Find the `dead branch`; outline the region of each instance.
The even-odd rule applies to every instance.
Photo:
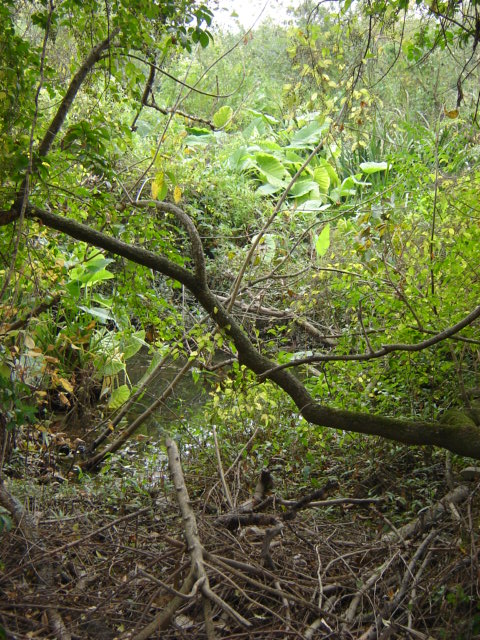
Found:
[[[190,500],[183,476],[178,449],[174,440],[167,435],[166,442],[170,471],[176,492],[176,496],[182,517],[184,533],[191,559],[192,567],[195,573],[196,579],[202,579],[201,591],[204,597],[216,604],[228,615],[245,627],[250,627],[251,623],[236,611],[216,594],[211,590],[203,559],[203,548],[200,541],[198,531],[195,515],[191,506]]]
[[[161,404],[169,397],[185,374],[190,370],[194,363],[194,360],[189,360],[182,368],[161,395],[139,416],[126,428],[122,431],[116,439],[101,451],[99,453],[84,461],[80,465],[83,470],[90,470],[94,469],[103,461],[107,454],[117,451],[126,441]]]
[[[31,516],[22,505],[8,490],[5,486],[3,480],[0,480],[0,504],[10,512],[17,526],[20,530],[25,540],[27,547],[32,547],[45,552],[45,548],[40,537],[36,524]],[[47,592],[55,588],[54,578],[55,572],[59,567],[59,562],[50,560],[45,561],[45,555],[41,559],[36,561],[34,565],[38,578],[39,590]],[[46,611],[49,624],[52,631],[58,640],[71,640],[71,636],[56,606],[50,604]]]
[[[403,541],[416,535],[421,531],[431,526],[445,514],[450,504],[458,504],[466,500],[469,494],[469,488],[465,485],[459,485],[445,496],[439,502],[427,509],[421,512],[416,519],[395,531],[385,534],[380,541],[383,543],[393,543],[400,535],[400,540]]]

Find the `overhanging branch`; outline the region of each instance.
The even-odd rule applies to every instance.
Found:
[[[271,370],[264,373],[263,376],[267,377],[273,372],[306,364],[310,364],[322,362],[347,361],[366,361],[383,357],[393,352],[419,352],[446,340],[471,324],[480,317],[480,304],[469,314],[456,324],[434,335],[430,338],[415,344],[390,344],[384,345],[379,349],[363,353],[338,355],[334,354],[319,354],[293,360],[287,363],[278,366]]]
[[[480,459],[480,428],[471,424],[452,425],[447,423],[406,420],[364,413],[360,413],[330,408],[314,399],[300,380],[285,369],[276,367],[275,363],[258,351],[240,325],[210,290],[206,283],[194,273],[153,252],[122,242],[75,221],[40,209],[30,205],[26,212],[26,217],[37,218],[48,226],[78,239],[126,258],[176,280],[185,285],[211,318],[233,341],[238,351],[239,362],[261,377],[269,379],[281,388],[292,400],[305,420],[315,425],[370,435],[374,435],[411,445],[436,445],[461,455]],[[424,342],[417,345],[407,345],[409,351],[416,351],[436,343],[448,337],[473,321],[480,313],[479,307],[459,323]],[[15,212],[0,212],[0,227],[15,219]],[[389,352],[400,345],[389,345]],[[183,211],[183,216],[188,217]]]

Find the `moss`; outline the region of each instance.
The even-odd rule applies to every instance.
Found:
[[[469,426],[476,427],[477,423],[472,419],[472,416],[467,413],[468,409],[452,408],[444,413],[441,419],[441,423],[448,424],[454,426],[463,426],[461,427]]]

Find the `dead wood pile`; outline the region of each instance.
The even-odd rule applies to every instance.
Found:
[[[478,556],[479,486],[473,482],[444,488],[443,497],[427,502],[402,527],[392,525],[391,508],[385,495],[363,500],[341,499],[343,487],[281,499],[275,495],[230,511],[219,488],[205,485],[205,491],[182,504],[180,496],[183,476],[180,468],[180,477],[133,509],[126,499],[106,507],[104,497],[79,486],[74,497],[49,490],[23,501],[24,514],[18,513],[12,531],[1,533],[0,562],[0,621],[9,639],[50,638],[96,639],[187,638],[271,639],[282,638],[366,640],[387,639],[471,639],[480,637],[479,560]],[[52,627],[52,611],[59,615],[64,627]]]

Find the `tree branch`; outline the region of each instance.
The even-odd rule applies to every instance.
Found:
[[[213,320],[233,341],[238,351],[239,362],[264,379],[268,378],[289,395],[306,421],[319,426],[378,436],[411,445],[437,445],[458,454],[480,459],[480,428],[472,424],[451,425],[447,423],[405,420],[365,413],[360,413],[330,408],[315,400],[300,380],[259,352],[236,320],[224,307],[201,277],[201,263],[195,266],[197,275],[162,256],[138,247],[128,244],[92,229],[88,226],[29,205],[26,212],[27,217],[40,219],[44,224],[78,239],[121,256],[152,269],[185,285]],[[376,357],[398,350],[414,352],[432,346],[456,333],[480,316],[480,305],[459,323],[423,342],[415,345],[384,345]],[[12,220],[12,211],[0,212],[0,227]],[[303,359],[305,363],[334,358],[327,356],[323,358]],[[195,247],[194,232],[190,229],[194,254],[201,246]],[[368,359],[373,356],[361,354],[351,359]]]
[[[68,113],[79,90],[87,75],[95,64],[100,60],[104,51],[109,45],[112,39],[121,31],[118,27],[110,33],[108,37],[94,47],[73,78],[61,103],[39,147],[38,152],[41,157],[45,156],[49,151]]]

